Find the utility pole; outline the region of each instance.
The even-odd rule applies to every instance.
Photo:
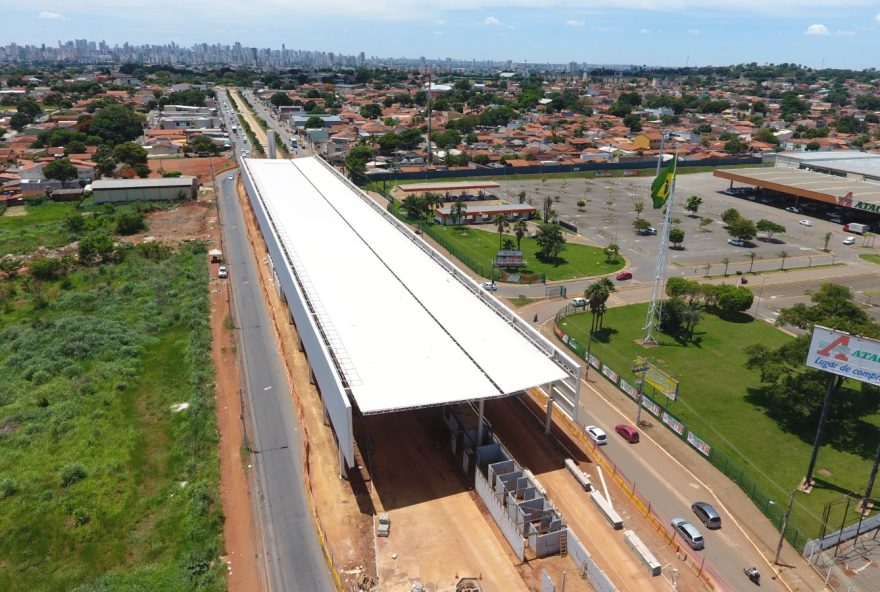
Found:
[[[426,173],[432,163],[431,135],[432,131],[432,107],[431,103],[432,95],[432,85],[430,68],[428,68],[427,75],[428,84],[427,85],[427,108],[428,112],[427,121],[427,160]]]
[[[779,564],[779,560],[783,544],[785,531],[786,531],[788,521],[792,510],[795,492],[794,490],[790,492],[789,503],[780,528],[780,536],[775,555],[774,564]]]
[[[644,378],[645,374],[650,367],[646,364],[637,364],[632,367],[631,371],[635,374],[639,374],[639,382],[637,402],[638,410],[637,408],[636,424],[637,428],[640,424],[640,418],[643,405],[643,396]]]

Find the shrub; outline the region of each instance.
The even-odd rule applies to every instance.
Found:
[[[129,235],[134,234],[143,230],[146,228],[146,222],[142,213],[138,212],[127,212],[119,215],[116,221],[116,233],[120,235]]]
[[[73,484],[86,478],[87,474],[85,469],[80,463],[70,463],[63,467],[60,473],[60,480],[62,487],[66,488]]]
[[[5,478],[0,481],[0,500],[8,498],[17,493],[19,489],[17,484],[9,478]]]
[[[31,275],[36,279],[43,280],[51,280],[56,279],[64,275],[66,271],[64,264],[59,258],[38,257],[31,261],[28,267]]]
[[[45,193],[38,193],[32,195],[26,196],[24,199],[26,205],[32,207],[41,205],[47,201],[47,197]]]

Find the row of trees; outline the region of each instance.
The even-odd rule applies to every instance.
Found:
[[[743,287],[724,284],[702,284],[681,278],[670,278],[666,285],[667,300],[663,304],[660,329],[665,333],[689,341],[693,339],[695,326],[700,322],[703,309],[710,309],[721,317],[729,317],[748,310],[753,302],[753,295],[751,291]]]

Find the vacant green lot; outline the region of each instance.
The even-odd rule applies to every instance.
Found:
[[[876,254],[859,254],[859,258],[876,264],[880,264],[880,255]]]
[[[591,352],[633,384],[638,384],[630,369],[634,358],[641,354],[680,380],[680,398],[673,403],[660,394],[652,398],[714,447],[742,467],[776,504],[784,504],[790,491],[798,486],[807,469],[814,433],[796,434],[782,431],[755,401],[753,389],[759,386],[759,375],[745,368],[744,346],[760,342],[773,349],[790,339],[788,335],[762,322],[756,322],[744,315],[735,323],[705,313],[696,330],[697,343],[681,343],[661,333],[659,347],[645,349],[634,341],[642,337],[647,304],[608,309],[603,330],[594,335]],[[852,434],[837,434],[831,425],[828,441],[820,450],[817,465],[817,477],[828,483],[826,487],[816,487],[810,496],[798,495],[794,512],[795,523],[810,536],[817,535],[824,503],[841,498],[841,491],[863,491],[871,467],[872,453],[866,453],[852,439]],[[564,318],[561,323],[567,333],[587,344],[591,314],[581,313]],[[864,418],[867,433],[875,433],[880,424],[880,415]],[[843,508],[838,508],[837,523],[831,530],[839,526]],[[847,520],[858,518],[853,513]]]
[[[617,271],[624,266],[623,259],[619,257],[615,263],[607,263],[603,250],[597,247],[568,243],[555,264],[542,262],[537,258],[538,246],[535,239],[524,237],[521,244],[527,266],[518,271],[524,274],[546,274],[547,281],[603,275]],[[447,247],[451,247],[452,253],[477,272],[487,277],[491,272],[492,262],[499,249],[499,236],[497,232],[484,231],[467,227],[453,227],[434,225],[431,229]],[[515,241],[515,235],[505,234],[504,236]],[[478,264],[482,269],[476,269]]]
[[[119,262],[76,270],[60,280],[39,282],[23,277],[0,284],[0,481],[0,591],[225,590],[225,566],[216,559],[222,554],[222,517],[219,495],[206,265],[204,244],[190,243],[177,254],[159,254],[126,247]],[[171,407],[182,402],[189,405],[175,412]]]
[[[65,216],[75,210],[75,203],[58,203],[48,202],[35,206],[15,206],[6,210],[0,218],[0,256],[12,253],[19,254],[32,252],[40,246],[48,248],[56,248],[69,242],[70,234],[63,229],[62,221]]]

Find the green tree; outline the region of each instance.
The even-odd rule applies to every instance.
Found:
[[[349,154],[346,158],[345,163],[346,168],[354,175],[361,175],[364,173],[366,166],[366,162],[370,160],[373,156],[373,150],[366,146],[355,146],[350,150]]]
[[[756,258],[756,254],[754,251],[750,251],[747,256],[748,256],[750,261],[750,265],[748,273],[752,273],[753,266],[755,258]]]
[[[761,219],[756,224],[757,231],[762,232],[766,232],[766,239],[770,241],[775,233],[784,233],[787,229],[782,225],[767,219]]]
[[[502,214],[498,214],[493,218],[493,222],[499,234],[499,249],[501,249],[501,242],[503,239],[503,234],[509,227],[509,223],[506,217]]]
[[[674,227],[669,230],[669,240],[676,248],[680,248],[685,236],[685,231],[679,227]]]
[[[638,218],[635,220],[633,220],[632,224],[636,232],[640,234],[644,233],[644,231],[651,227],[651,223],[645,219]]]
[[[295,103],[288,94],[283,92],[277,92],[270,97],[270,101],[273,105],[277,107],[286,106],[291,106]]]
[[[729,154],[740,154],[746,151],[747,147],[743,142],[736,138],[730,140],[726,143],[724,147],[724,151]]]
[[[705,217],[701,217],[700,220],[699,225],[699,229],[701,232],[705,232],[705,228],[714,222],[715,221],[711,218]]]
[[[377,139],[377,143],[378,143],[382,152],[387,154],[392,152],[398,148],[399,144],[398,136],[392,132],[384,134]]]
[[[191,147],[196,154],[216,154],[219,148],[210,137],[201,134],[191,138]],[[276,140],[278,140],[280,136],[276,136]]]
[[[363,117],[369,119],[376,119],[382,117],[382,109],[381,105],[375,103],[371,103],[363,106],[358,113]]]
[[[61,181],[63,188],[68,182],[78,178],[78,170],[67,158],[63,158],[51,162],[45,165],[43,169],[43,176],[49,179]]]
[[[691,195],[688,199],[685,208],[692,216],[696,216],[699,208],[702,204],[702,198],[696,195]]]
[[[308,118],[305,124],[305,129],[319,129],[325,127],[325,121],[320,117],[316,116],[312,116]]]
[[[450,210],[450,215],[453,224],[458,224],[462,220],[466,214],[467,205],[460,197],[455,200]]]
[[[728,268],[730,263],[730,259],[726,257],[721,260],[721,262],[724,266],[724,270],[723,275],[726,277],[728,274]]]
[[[777,256],[781,258],[781,267],[780,269],[784,270],[784,265],[785,261],[789,254],[784,250],[783,250],[778,253],[777,252]]]
[[[584,292],[584,297],[588,300],[592,316],[591,333],[603,327],[604,320],[604,315],[607,308],[606,304],[610,294],[616,291],[616,288],[609,278],[604,277],[591,284]]]
[[[637,219],[641,217],[640,216],[644,209],[644,201],[639,200],[635,202],[634,207],[634,211],[635,211],[637,215]]]
[[[127,164],[133,167],[138,164],[147,164],[148,152],[141,146],[133,142],[125,142],[116,146],[113,150],[113,157],[117,162]]]
[[[729,226],[728,231],[729,235],[734,238],[745,241],[753,240],[757,234],[757,229],[754,222],[745,218],[738,218]]]
[[[729,208],[723,212],[721,218],[725,225],[729,226],[733,224],[737,220],[741,218],[740,212],[734,208]]]
[[[853,293],[845,286],[830,283],[823,285],[811,295],[812,304],[799,303],[790,308],[781,309],[776,324],[793,326],[808,332],[774,349],[760,343],[745,347],[747,357],[746,368],[760,371],[762,385],[758,400],[768,409],[770,416],[789,429],[808,428],[811,437],[820,413],[828,379],[828,372],[803,367],[811,339],[810,333],[814,325],[833,327],[854,334],[874,338],[880,337],[880,327],[853,300]],[[845,387],[832,401],[828,424],[830,429],[849,433],[860,417],[876,413],[880,406],[880,390],[865,383],[860,383],[849,388]]]
[[[820,143],[816,141],[812,141],[808,143],[807,143],[805,147],[806,152],[807,151],[818,151],[821,147]]]
[[[516,250],[521,251],[521,242],[523,238],[527,233],[528,228],[527,221],[520,219],[513,225],[513,229],[516,239]]]
[[[539,224],[535,239],[539,248],[537,255],[542,261],[551,262],[557,260],[559,255],[565,248],[566,239],[560,224],[544,222]]]
[[[616,262],[619,255],[619,245],[615,243],[610,243],[604,250],[605,257],[606,257],[605,261],[610,264]]]
[[[828,252],[828,246],[829,242],[833,235],[831,232],[827,232],[824,236],[824,242],[823,251]]]
[[[408,217],[412,219],[423,219],[424,217],[425,205],[424,204],[425,200],[423,196],[418,194],[416,195],[411,195],[402,200],[401,204],[406,212]]]
[[[88,127],[88,133],[98,137],[112,146],[136,139],[143,133],[143,117],[135,113],[130,107],[119,104],[110,104],[98,110]]]

